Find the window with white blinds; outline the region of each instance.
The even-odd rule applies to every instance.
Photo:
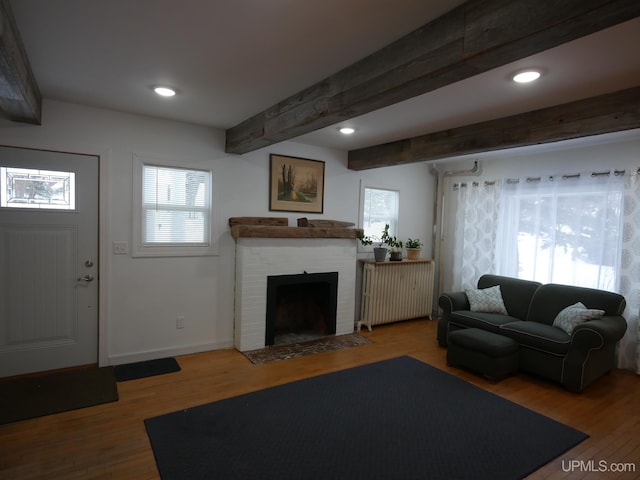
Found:
[[[138,158],[135,169],[138,173],[136,182],[140,189],[135,194],[139,202],[134,228],[138,233],[134,247],[134,255],[139,256],[171,256],[216,254],[212,250],[212,205],[213,175],[212,170],[177,167],[147,163]]]
[[[360,206],[360,224],[365,236],[370,236],[374,241],[374,245],[378,244],[386,224],[390,225],[389,232],[392,236],[398,234],[399,204],[399,191],[390,189],[369,187],[363,184],[361,185]],[[359,242],[358,247],[359,251],[369,251],[374,248],[371,246],[362,246]]]

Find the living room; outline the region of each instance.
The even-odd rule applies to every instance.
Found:
[[[131,405],[130,415],[154,415],[196,404],[213,400],[206,392],[208,379],[225,391],[219,398],[304,377],[310,371],[322,373],[382,359],[392,354],[417,354],[420,358],[445,368],[442,352],[435,343],[435,332],[427,325],[399,325],[399,333],[392,333],[392,326],[373,330],[372,341],[388,333],[390,340],[381,339],[362,353],[338,353],[323,357],[320,367],[307,358],[292,369],[272,366],[256,374],[233,364],[239,359],[231,356],[234,338],[235,241],[229,233],[228,218],[285,216],[292,226],[300,216],[360,223],[360,194],[364,185],[400,191],[399,238],[420,238],[424,242],[423,256],[430,257],[441,241],[433,236],[434,203],[441,200],[432,166],[440,172],[440,188],[444,188],[449,203],[454,182],[572,174],[613,169],[634,172],[640,167],[640,134],[638,130],[592,137],[585,142],[550,143],[546,146],[476,154],[448,159],[356,171],[349,169],[348,149],[307,144],[295,138],[239,155],[225,153],[225,129],[125,112],[44,97],[41,126],[6,121],[0,129],[0,143],[4,146],[92,155],[99,157],[99,285],[97,361],[102,367],[170,356],[185,356],[185,365],[201,371],[209,361],[229,366],[232,379],[217,365],[215,372],[200,378],[199,391],[172,396],[166,380],[151,380],[137,387],[127,385],[121,389],[121,396],[140,401],[143,414]],[[136,156],[177,166],[212,169],[217,251],[214,256],[154,257],[134,256],[134,165]],[[324,162],[324,207],[321,214],[274,212],[269,209],[269,156],[273,153]],[[498,393],[510,389],[511,398],[539,408],[535,399],[526,399],[528,393],[571,404],[573,398],[540,382],[526,378],[533,386],[522,380],[492,387]],[[630,388],[629,401],[637,397],[637,377],[621,373],[606,379],[593,395],[608,395],[605,386],[620,394]],[[442,290],[447,292],[454,284],[453,273],[456,254],[446,240],[441,254]],[[173,408],[151,407],[144,397],[161,391]],[[483,174],[443,178],[445,172],[470,169],[477,160]],[[142,476],[153,478],[147,446]],[[83,417],[69,417],[70,424],[91,423],[90,413]],[[397,340],[407,343],[406,348],[384,350]],[[115,253],[115,245],[126,247],[126,253]],[[134,478],[136,473],[124,470],[122,477]],[[554,412],[558,418],[568,414],[568,409]],[[599,446],[605,451],[607,440],[601,437]],[[359,258],[370,258],[369,252],[359,252]],[[413,327],[421,338],[411,340]],[[182,328],[177,328],[177,318],[183,319]],[[427,351],[418,353],[432,339]],[[614,440],[623,443],[625,433]],[[481,381],[461,374],[475,383]],[[246,380],[244,387],[233,386]],[[624,430],[622,421],[616,427]]]

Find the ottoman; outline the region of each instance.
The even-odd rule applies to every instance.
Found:
[[[448,339],[447,364],[464,368],[483,374],[490,381],[497,381],[517,371],[518,363],[518,354],[519,344],[513,339],[476,328],[470,328],[449,332]]]

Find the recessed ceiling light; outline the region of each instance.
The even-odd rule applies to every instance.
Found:
[[[176,95],[176,90],[168,87],[158,86],[154,88],[155,93],[161,96],[166,97],[171,97],[175,95]]]
[[[520,83],[529,83],[534,81],[541,77],[541,72],[538,70],[524,70],[526,71],[521,71],[517,73],[513,77],[513,81]]]
[[[355,129],[351,127],[343,127],[339,129],[340,133],[344,134],[345,135],[350,135],[354,133],[355,131]]]

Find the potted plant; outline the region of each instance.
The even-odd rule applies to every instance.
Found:
[[[406,243],[407,256],[409,260],[414,260],[420,258],[421,246],[423,245],[420,239],[413,239],[409,238]]]
[[[382,242],[380,239],[377,243],[378,247],[374,247],[374,256],[376,262],[382,262],[386,259],[387,249],[384,247],[382,247]],[[358,238],[364,246],[372,245],[374,242],[374,238],[378,237],[366,236],[362,230],[358,232]]]
[[[401,260],[401,254],[402,242],[397,240],[396,237],[389,234],[389,224],[386,224],[384,229],[380,237],[370,236],[365,236],[361,230],[358,234],[358,238],[364,246],[376,244],[373,249],[374,253],[375,262],[383,262],[385,261],[388,250],[392,250],[392,256],[391,260]],[[397,258],[399,252],[400,258]]]
[[[389,235],[389,224],[386,224],[381,237],[383,243],[389,247],[390,251],[390,261],[402,261],[402,252],[403,242],[398,240],[397,240],[396,236]]]

